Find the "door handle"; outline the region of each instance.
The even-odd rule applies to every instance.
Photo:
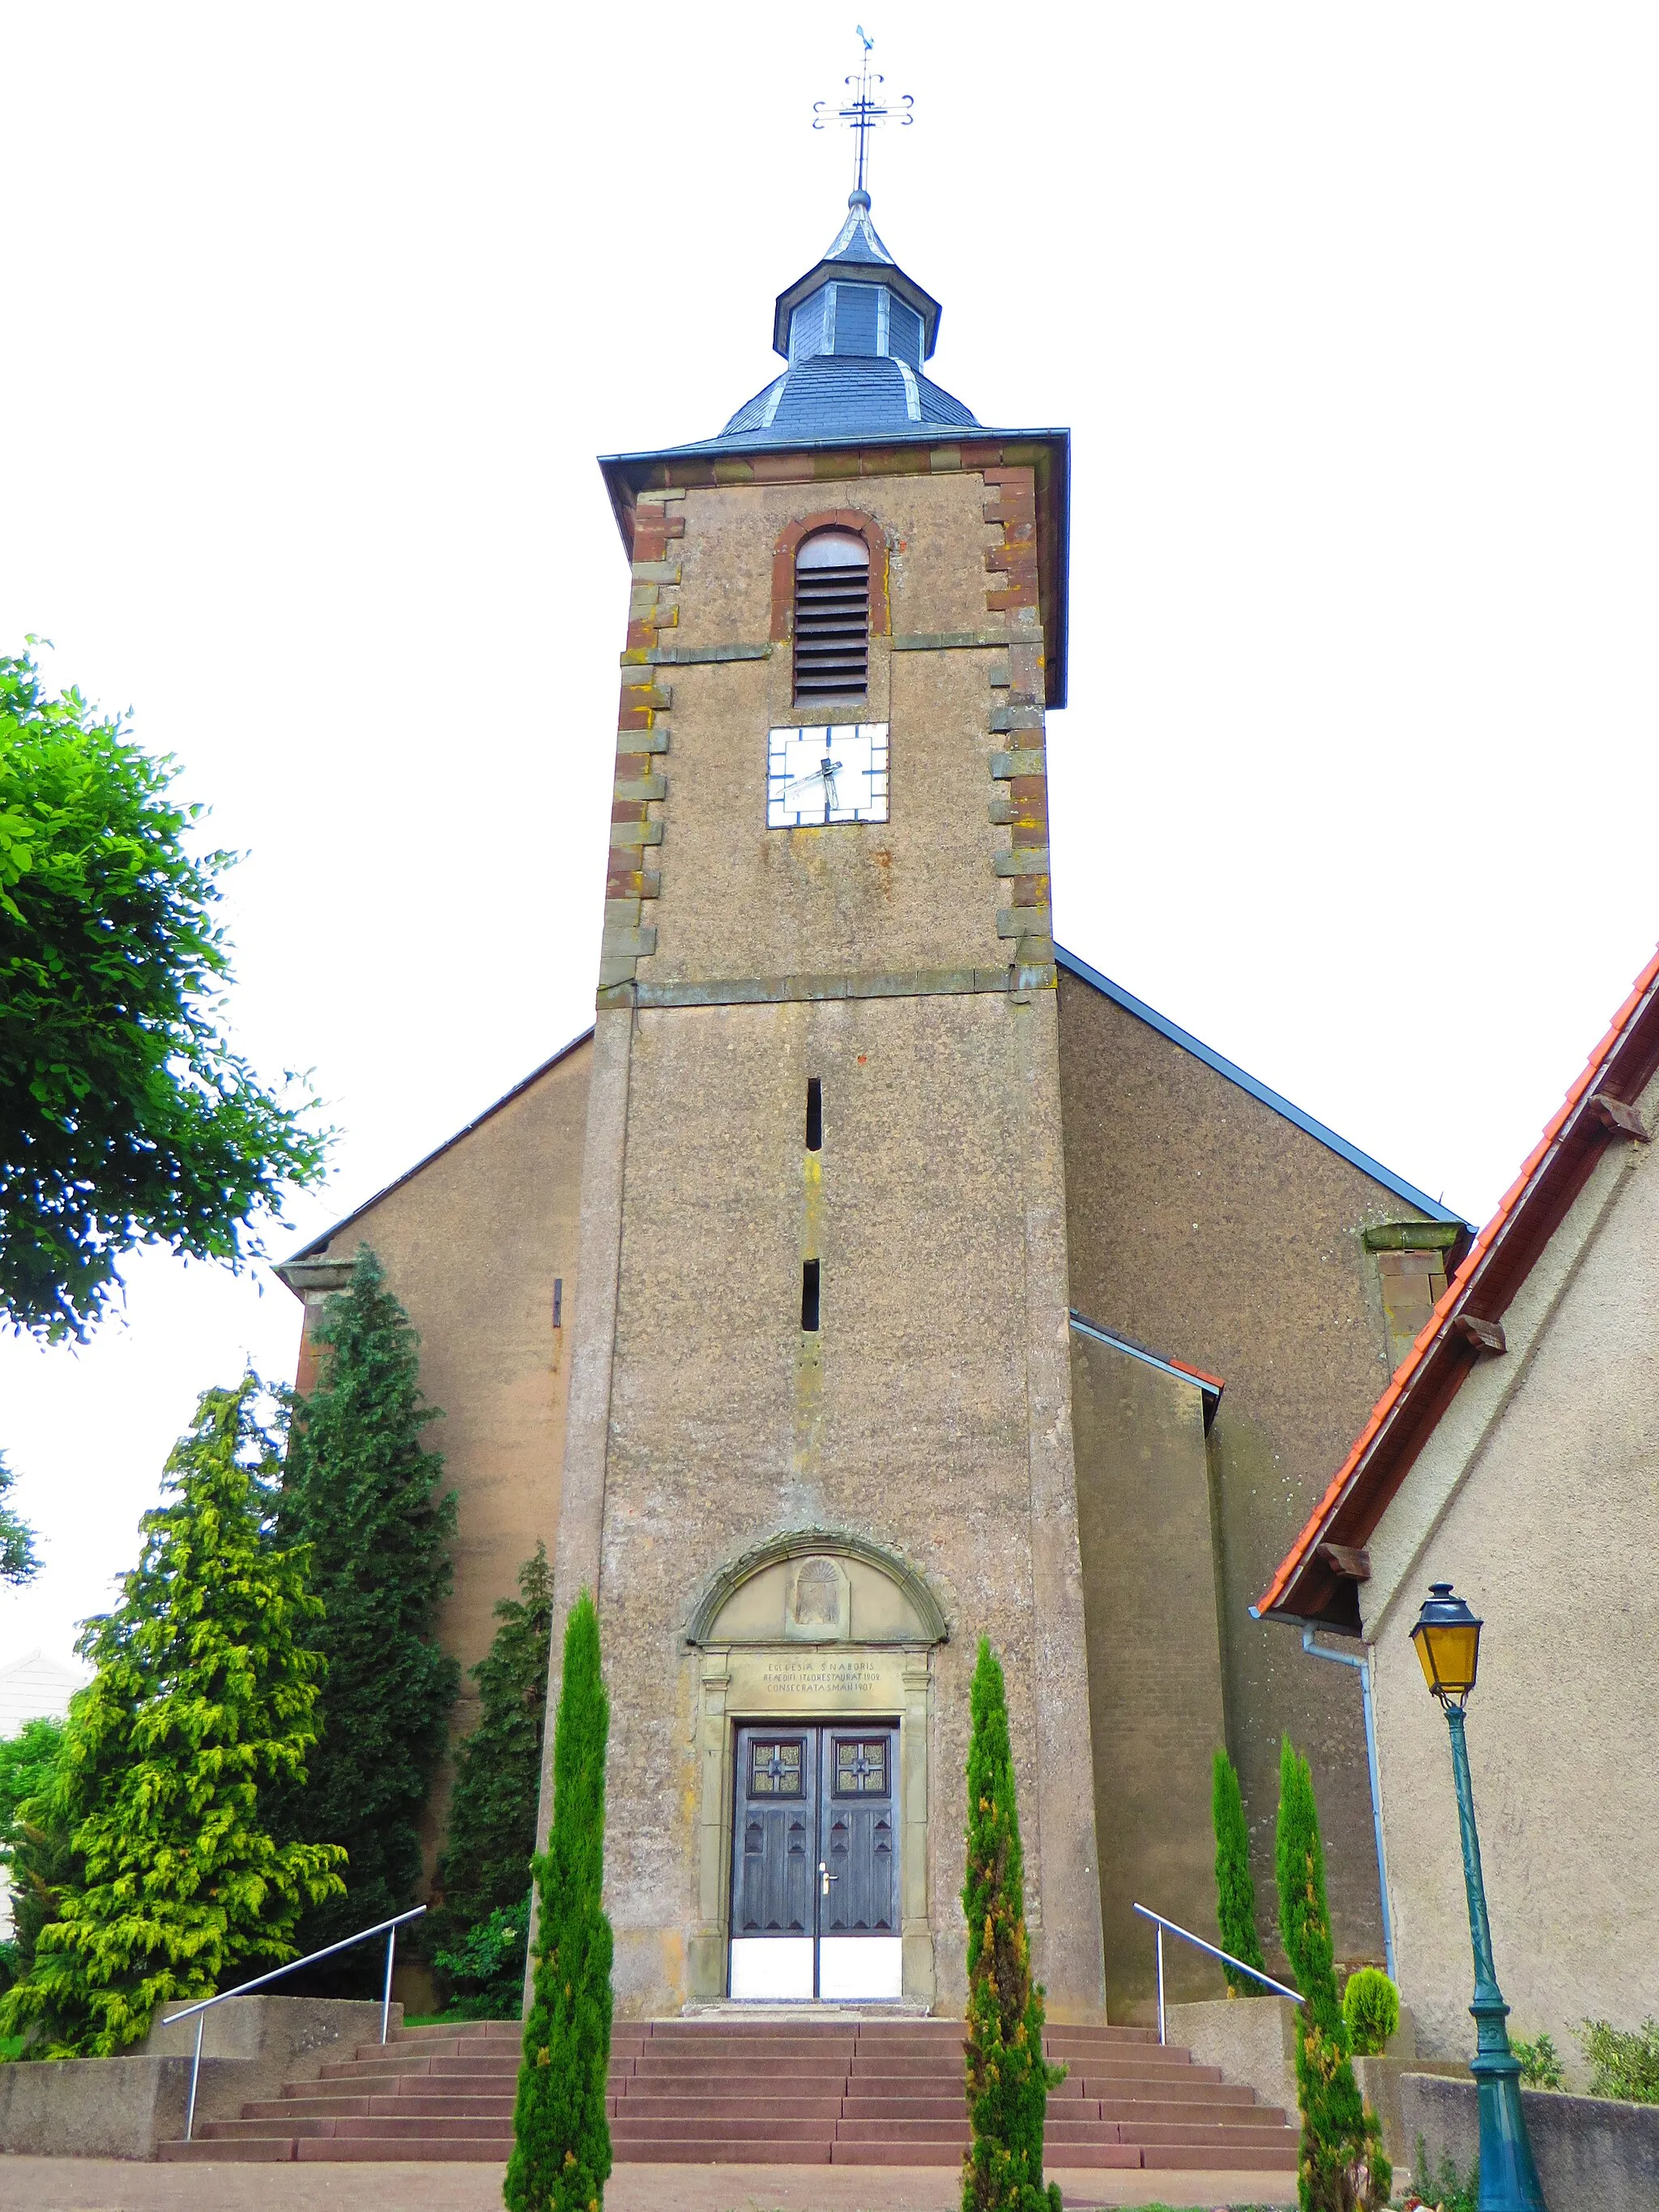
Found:
[[[818,1870],[821,1880],[821,1895],[825,1898],[829,1897],[830,1883],[837,1881],[842,1877],[829,1872],[826,1863],[821,1861]]]

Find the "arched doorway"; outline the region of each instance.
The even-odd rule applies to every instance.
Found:
[[[693,1998],[874,2000],[934,1996],[928,1845],[928,1743],[933,1699],[933,1650],[949,1637],[942,1608],[919,1575],[884,1548],[847,1533],[812,1528],[781,1536],[734,1560],[712,1577],[687,1624],[686,1642],[699,1651],[697,1723],[699,1760],[698,1917],[687,1966]]]

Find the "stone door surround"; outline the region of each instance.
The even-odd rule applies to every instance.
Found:
[[[734,1795],[733,1743],[738,1722],[775,1719],[838,1721],[862,1716],[896,1723],[898,1729],[899,1899],[904,1996],[932,2002],[935,1992],[928,1869],[928,1748],[933,1696],[933,1649],[949,1637],[937,1600],[913,1569],[869,1540],[842,1532],[815,1528],[786,1534],[746,1553],[714,1574],[687,1622],[686,1642],[699,1652],[696,1729],[698,1755],[696,1912],[688,1956],[688,1993],[693,2000],[720,1999],[726,1994]]]

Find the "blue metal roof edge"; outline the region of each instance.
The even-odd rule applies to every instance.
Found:
[[[841,433],[823,439],[782,434],[763,443],[752,442],[744,433],[728,441],[723,435],[677,446],[597,456],[601,471],[672,459],[853,449],[864,446],[878,447],[913,444],[951,447],[1000,439],[1070,442],[1071,431],[1066,427],[1025,428],[981,424],[975,421],[969,423],[940,423]]]
[[[1336,1153],[1363,1173],[1436,1220],[1472,1227],[1462,1216],[1413,1185],[1341,1136],[1069,951],[1056,944],[1054,958],[1066,969]]]
[[[1206,1429],[1225,1386],[1220,1379],[1211,1378],[1158,1355],[1133,1340],[1091,1322],[1074,1309],[1068,1311],[1069,1325],[1080,1333],[1198,1389],[1211,1402],[1206,1413]]]

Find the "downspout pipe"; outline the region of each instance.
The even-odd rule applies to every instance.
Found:
[[[1315,1627],[1309,1626],[1303,1630],[1302,1648],[1309,1655],[1357,1668],[1360,1679],[1370,1797],[1380,1893],[1386,1966],[1390,1979],[1398,1983],[1382,1824],[1370,1668],[1368,1655],[1358,1656],[1330,1649],[1316,1643]]]

